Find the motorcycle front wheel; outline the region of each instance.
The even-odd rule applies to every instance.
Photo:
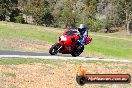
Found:
[[[61,46],[60,44],[56,43],[53,45],[52,46],[49,51],[50,54],[52,55],[56,55],[58,53]]]

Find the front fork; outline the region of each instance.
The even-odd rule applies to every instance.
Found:
[[[56,50],[58,51],[63,47],[61,46]]]
[[[60,41],[58,41],[59,46],[60,45],[58,49],[56,50],[59,51],[62,47],[63,49],[64,42]]]

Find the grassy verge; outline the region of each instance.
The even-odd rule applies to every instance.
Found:
[[[75,60],[55,60],[49,59],[51,60],[33,59],[15,58],[11,59],[5,58],[1,58],[0,63],[0,83],[1,81],[0,86],[2,88],[11,88],[12,86],[16,88],[22,87],[23,88],[28,88],[26,87],[34,88],[35,85],[37,85],[36,88],[42,88],[40,87],[48,88],[52,87],[59,88],[98,88],[113,88],[115,85],[116,87],[117,88],[121,87],[122,88],[130,88],[132,87],[132,83],[128,84],[90,84],[82,86],[80,86],[76,83],[75,76],[76,78],[77,67],[81,65],[86,68],[88,74],[128,74],[132,75],[132,64],[130,63],[124,63],[110,62],[106,62],[100,61],[102,62],[89,61],[83,62],[85,61]]]
[[[24,24],[13,23],[7,22],[0,22],[0,49],[18,50],[27,51],[44,52],[48,52],[49,49],[52,44],[56,42],[58,37],[63,31],[63,29],[54,28],[39,26]],[[100,57],[121,58],[126,58],[132,59],[132,37],[127,35],[117,34],[111,34],[97,33],[93,33],[89,32],[89,34],[93,39],[93,40],[90,45],[86,46],[85,49],[84,53],[81,55],[85,56],[89,56],[96,57],[94,56]]]
[[[47,51],[51,44],[52,43],[56,42],[56,41],[58,37],[61,33],[61,30],[60,29],[50,28],[45,28],[41,26],[37,26],[24,24],[12,23],[4,22],[0,22],[0,49],[14,50],[29,51],[45,52]],[[47,49],[45,49],[46,47]]]
[[[92,35],[100,36],[101,37],[102,36],[103,38],[103,36],[107,38],[108,37],[110,37],[120,39],[124,39],[125,41],[125,39],[129,41],[128,39],[130,39],[132,42],[132,36],[125,34],[127,33],[122,34],[124,33],[118,33],[120,32],[116,33],[92,33]]]
[[[85,48],[85,50],[91,52],[91,54],[95,55],[96,56],[101,56],[99,57],[104,56],[114,57],[121,58],[132,58],[132,54],[131,56],[132,50],[132,43],[131,41],[114,39],[102,37],[94,36],[92,36],[93,40],[90,45]],[[94,54],[95,53],[97,54]]]
[[[55,29],[51,28],[45,28],[41,26],[28,25],[24,24],[13,23],[1,22],[0,23],[0,37],[7,38],[17,38],[15,37],[20,38],[32,39],[45,41],[50,42],[55,42],[55,39],[53,38],[57,38],[58,35],[56,34],[60,33],[60,30],[58,30],[54,28]]]

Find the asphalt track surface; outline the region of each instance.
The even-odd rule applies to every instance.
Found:
[[[111,62],[109,61],[116,62],[121,62],[132,63],[132,60],[118,59],[105,59],[101,58],[103,59],[99,58],[87,57],[80,57],[82,56],[77,57],[73,57],[70,55],[64,55],[60,54],[56,55],[52,55],[45,53],[30,52],[15,51],[5,50],[0,50],[0,58],[11,58],[9,59],[17,58],[31,58],[46,59],[55,59],[70,60],[93,60],[100,61],[104,61]]]

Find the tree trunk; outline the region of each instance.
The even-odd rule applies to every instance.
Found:
[[[129,35],[130,33],[129,24],[130,24],[128,11],[126,9],[125,13],[126,11],[126,31]]]
[[[25,20],[26,18],[25,22],[28,23],[27,19],[28,21],[28,16],[26,14]]]
[[[130,27],[130,21],[128,21],[126,25],[127,33],[130,34],[130,30],[129,25]]]

